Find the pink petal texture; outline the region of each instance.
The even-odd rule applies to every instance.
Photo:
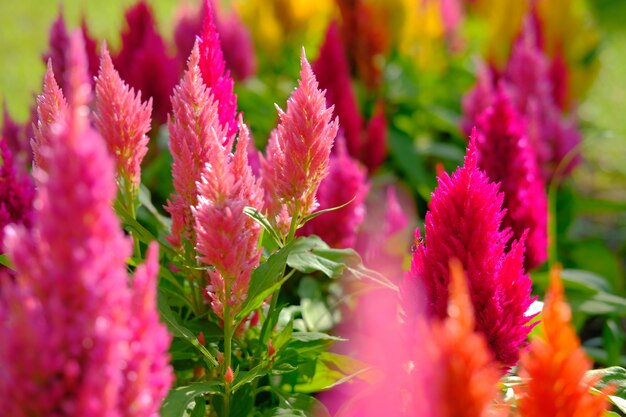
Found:
[[[416,244],[411,267],[405,281],[408,296],[403,297],[410,318],[415,301],[419,305],[425,305],[428,315],[445,318],[450,280],[448,266],[452,258],[459,259],[465,271],[476,316],[476,328],[485,335],[492,352],[503,367],[511,367],[517,363],[520,349],[526,344],[526,338],[530,328],[527,324],[530,318],[525,314],[532,301],[530,297],[531,282],[523,267],[525,234],[521,239],[510,244],[510,251],[506,251],[512,232],[500,229],[506,212],[502,211],[504,196],[478,167],[478,156],[474,139],[471,139],[464,165],[451,176],[443,172],[438,179],[438,186],[432,196],[425,222],[425,240],[421,240],[419,229],[415,229]],[[414,294],[422,294],[423,301]]]
[[[525,268],[531,269],[543,263],[547,256],[547,200],[543,178],[538,167],[534,150],[529,143],[524,119],[514,108],[504,92],[500,89],[492,106],[487,108],[479,118],[476,136],[476,146],[478,154],[478,166],[492,181],[500,183],[500,189],[504,195],[503,207],[507,210],[503,222],[503,226],[512,230],[514,239],[519,240],[527,233],[525,260]]]
[[[202,33],[199,39],[199,51],[200,55],[199,66],[202,77],[206,86],[210,88],[211,93],[218,104],[218,110],[219,120],[224,129],[226,129],[229,137],[237,133],[236,111],[237,107],[236,97],[233,91],[234,87],[234,83],[229,71],[226,71],[225,63],[220,42],[220,37],[215,26],[213,14],[213,7],[210,0],[204,0],[204,17]]]
[[[145,103],[141,102],[141,92],[136,92],[125,84],[114,67],[108,51],[105,46],[102,53],[100,69],[96,82],[96,115],[95,120],[96,126],[105,140],[110,153],[114,156],[119,176],[131,184],[136,189],[140,182],[140,164],[148,150],[147,146],[149,139],[146,135],[150,128],[151,123],[152,99]]]
[[[30,227],[32,218],[32,209],[34,194],[34,186],[31,180],[21,168],[16,165],[13,155],[4,138],[0,137],[0,228],[0,253],[4,252],[1,245],[4,234],[4,227],[10,224],[22,224],[26,227]]]
[[[317,198],[320,210],[334,208],[350,202],[346,207],[323,214],[310,221],[299,231],[299,235],[317,235],[332,247],[341,248],[350,248],[355,246],[358,230],[365,217],[365,202],[369,189],[369,183],[367,179],[367,171],[361,164],[349,155],[343,138],[339,137],[336,143],[337,152],[331,155],[329,174],[321,183],[317,193]]]
[[[168,124],[170,137],[169,146],[173,159],[172,169],[173,183],[176,193],[168,202],[166,209],[172,216],[172,233],[169,239],[173,245],[180,246],[183,238],[195,246],[195,237],[194,222],[190,207],[197,205],[197,197],[198,193],[196,183],[201,181],[201,173],[209,159],[213,134],[226,140],[227,135],[219,121],[218,110],[218,105],[210,91],[204,83],[200,71],[199,64],[200,56],[197,42],[189,58],[188,67],[179,85],[175,89],[172,98],[172,116]]]
[[[54,130],[60,129],[60,123],[65,117],[65,113],[67,109],[67,102],[55,78],[51,61],[49,61],[46,72],[44,77],[42,94],[37,99],[37,112],[38,118],[37,125],[33,128],[34,132],[34,138],[30,140],[33,153],[33,161],[35,166],[45,170],[47,165],[44,157],[41,153],[41,148],[47,146],[50,142],[55,133]]]
[[[210,283],[207,289],[213,309],[218,316],[223,318],[224,303],[229,303],[231,314],[236,314],[238,306],[245,300],[252,271],[259,263],[260,251],[257,246],[261,227],[243,211],[247,205],[260,209],[262,205],[262,191],[248,163],[248,145],[250,138],[247,127],[240,121],[236,150],[232,154],[233,136],[222,146],[223,138],[212,131],[209,158],[202,173],[201,180],[198,184],[198,203],[193,209],[197,242],[196,248],[199,260],[207,265],[212,265],[216,269],[208,271]]]
[[[143,98],[153,98],[153,119],[159,123],[165,123],[171,107],[170,96],[177,82],[180,70],[180,66],[177,59],[168,55],[166,45],[162,37],[157,31],[152,11],[144,0],[142,0],[126,12],[126,28],[121,35],[121,50],[113,58],[113,62],[122,79],[131,87],[142,92]]]
[[[113,162],[103,140],[91,126],[87,117],[90,94],[83,43],[80,31],[70,35],[67,65],[69,105],[65,120],[40,150],[47,162],[46,171],[35,168],[39,186],[30,231],[22,226],[9,226],[5,238],[5,246],[16,272],[16,281],[4,287],[4,297],[0,303],[0,360],[0,409],[9,416],[92,416],[97,417],[154,416],[172,379],[168,361],[165,328],[155,320],[157,313],[149,303],[140,308],[134,299],[149,300],[154,297],[156,273],[154,249],[150,251],[148,266],[138,268],[136,285],[130,289],[126,261],[131,252],[131,242],[124,234],[111,206],[116,193]],[[144,368],[146,362],[153,365],[142,375],[143,389],[151,392],[148,405],[144,398],[128,409],[122,399],[136,391],[136,373],[129,370]],[[162,336],[156,342],[138,337],[137,330]],[[140,358],[130,353],[142,349],[149,353]],[[142,321],[132,325],[133,320]]]
[[[372,118],[366,123],[360,112],[351,81],[349,65],[336,21],[331,23],[328,28],[324,42],[321,47],[318,59],[314,62],[313,67],[314,72],[321,88],[326,90],[326,98],[328,106],[334,105],[334,115],[339,118],[340,130],[345,138],[350,155],[364,163],[370,172],[375,171],[384,161],[387,155],[386,140],[386,122],[384,114],[384,107],[382,102],[377,103]]]
[[[317,208],[316,194],[321,181],[328,175],[330,152],[338,130],[338,120],[331,121],[333,108],[327,108],[324,93],[318,89],[318,83],[302,50],[300,80],[298,86],[289,99],[286,113],[278,108],[280,120],[279,125],[271,135],[266,151],[266,156],[261,162],[261,171],[266,195],[265,202],[270,217],[279,227],[284,234],[288,233],[291,220],[295,217],[297,222]]]

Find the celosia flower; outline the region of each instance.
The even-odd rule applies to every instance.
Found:
[[[351,82],[349,65],[344,50],[336,22],[332,22],[327,29],[325,40],[321,47],[319,56],[312,66],[320,87],[326,90],[326,100],[328,106],[334,105],[334,115],[338,117],[341,131],[346,140],[349,153],[367,166],[371,173],[384,161],[386,154],[386,123],[382,102],[377,103],[375,114],[366,126],[359,110]]]
[[[522,355],[520,375],[526,383],[519,388],[520,399],[518,405],[522,417],[572,416],[597,417],[603,416],[610,407],[605,394],[595,395],[589,391],[598,382],[596,378],[589,378],[585,375],[592,367],[592,362],[587,356],[581,346],[575,331],[571,324],[571,311],[564,299],[560,271],[556,268],[551,271],[551,282],[544,306],[541,325],[544,335],[535,337],[532,341],[529,350]]]
[[[478,119],[476,146],[478,154],[478,167],[494,182],[498,182],[504,195],[503,207],[507,210],[503,220],[503,226],[511,229],[516,240],[520,240],[527,232],[525,260],[526,269],[532,269],[545,261],[547,254],[547,201],[544,182],[538,166],[534,152],[528,141],[525,120],[513,107],[502,89],[499,90],[492,105],[486,109]]]
[[[125,235],[111,206],[116,193],[113,162],[102,139],[91,127],[88,118],[89,84],[81,34],[75,31],[70,37],[67,64],[69,106],[65,122],[53,131],[52,140],[40,149],[47,162],[46,172],[35,168],[39,184],[31,231],[19,226],[10,226],[5,239],[7,253],[16,271],[16,283],[5,286],[5,303],[0,310],[0,369],[0,408],[8,415],[19,417],[38,415],[79,415],[99,417],[123,415],[142,417],[153,416],[172,381],[163,326],[153,319],[158,316],[153,307],[149,313],[133,301],[153,298],[155,277],[154,258],[149,259],[148,270],[139,269],[134,291],[148,291],[147,285],[152,285],[151,294],[133,294],[129,288],[126,261],[131,252],[131,242]],[[138,391],[134,385],[137,374],[126,370],[141,370],[144,394],[127,409],[121,398]],[[155,344],[136,333],[137,328],[162,338]],[[131,351],[150,354],[140,359]],[[140,322],[129,326],[133,318]]]
[[[204,0],[204,17],[202,33],[198,43],[200,56],[199,65],[201,76],[206,86],[210,88],[211,93],[218,106],[218,112],[220,124],[227,132],[229,137],[237,133],[236,112],[237,107],[236,96],[233,91],[234,83],[225,67],[225,63],[220,42],[220,38],[214,23],[213,8],[211,5],[211,0]]]
[[[329,174],[321,183],[317,193],[317,198],[319,205],[319,209],[327,209],[340,206],[350,202],[346,207],[326,213],[311,220],[298,232],[302,235],[316,235],[320,237],[331,247],[342,248],[350,248],[355,246],[358,229],[365,217],[365,199],[369,190],[369,185],[365,168],[355,160],[348,155],[344,139],[340,136],[336,142],[336,152],[331,155]]]
[[[333,108],[326,108],[324,93],[318,89],[318,84],[303,51],[301,59],[300,83],[287,102],[287,112],[279,111],[280,123],[271,136],[266,151],[266,156],[261,162],[261,169],[266,196],[266,207],[270,215],[276,222],[285,235],[289,232],[292,219],[297,222],[317,208],[316,193],[321,182],[328,174],[329,156],[338,128],[338,120],[331,121]]]
[[[42,56],[44,63],[52,62],[52,67],[53,71],[56,76],[63,92],[67,94],[66,87],[67,83],[66,76],[67,69],[65,56],[69,46],[69,37],[66,25],[63,16],[63,12],[61,8],[57,18],[53,23],[50,29],[49,40],[49,50]],[[84,20],[81,26],[81,34],[82,34],[88,61],[88,71],[90,75],[89,81],[93,86],[93,77],[97,74],[98,68],[98,64],[97,43],[89,35],[87,26]]]
[[[152,98],[146,103],[141,102],[141,92],[136,92],[125,84],[113,66],[108,50],[104,46],[102,54],[100,69],[96,82],[96,115],[95,120],[96,126],[105,140],[110,153],[114,156],[119,176],[136,190],[140,182],[140,164],[148,150],[147,146],[149,139],[145,134],[150,130],[152,105]]]
[[[260,251],[257,245],[261,227],[243,211],[244,207],[251,206],[260,209],[262,205],[262,191],[248,164],[248,143],[250,139],[247,127],[240,121],[239,135],[235,152],[231,153],[234,137],[230,137],[224,146],[222,137],[212,131],[210,147],[209,158],[202,173],[202,178],[198,185],[198,203],[193,209],[197,242],[196,248],[199,260],[205,264],[214,266],[215,270],[208,271],[210,283],[207,288],[213,309],[218,316],[223,318],[225,303],[229,303],[231,316],[237,313],[237,308],[245,300],[252,271],[259,263]]]
[[[530,328],[527,324],[530,318],[525,314],[532,301],[530,297],[531,282],[523,267],[524,237],[510,245],[510,251],[506,251],[512,232],[501,229],[504,213],[502,206],[504,195],[498,191],[498,185],[490,182],[486,175],[477,168],[478,157],[473,139],[468,148],[464,166],[460,168],[451,176],[443,172],[438,178],[438,186],[432,196],[425,222],[425,241],[421,241],[419,229],[416,230],[416,244],[411,267],[405,283],[410,295],[416,287],[423,290],[424,301],[404,298],[405,307],[411,316],[412,303],[425,304],[428,315],[445,318],[448,299],[449,276],[448,265],[451,258],[459,259],[466,273],[476,316],[476,328],[485,335],[493,354],[503,367],[511,367],[517,363],[520,348],[525,345],[525,341]]]
[[[0,137],[0,253],[3,252],[1,243],[4,235],[4,228],[9,224],[22,224],[30,228],[33,199],[34,197],[34,187],[29,177],[16,166],[13,155],[4,138]]]
[[[19,158],[20,154],[25,153],[30,153],[30,144],[24,137],[24,127],[13,119],[10,114],[5,100],[3,103],[3,115],[2,128],[0,132],[0,136],[2,137],[11,153]]]
[[[195,246],[194,222],[190,207],[197,205],[197,190],[196,183],[201,180],[201,173],[209,159],[211,135],[226,138],[226,132],[219,123],[217,103],[204,83],[200,73],[199,62],[200,58],[197,42],[189,58],[188,67],[179,85],[175,89],[172,98],[172,117],[168,123],[170,137],[169,146],[173,159],[172,169],[173,183],[176,193],[168,203],[166,210],[172,215],[172,233],[169,240],[176,246],[181,246],[181,237]]]
[[[219,37],[224,60],[226,64],[226,68],[232,72],[233,77],[237,80],[244,80],[256,73],[256,56],[249,30],[241,20],[236,10],[232,10],[228,16],[220,16],[217,12],[215,17],[217,30]],[[175,42],[181,59],[186,59],[190,53],[196,36],[200,36],[202,29],[202,18],[205,14],[204,1],[198,13],[185,5],[181,6],[174,33]]]
[[[167,115],[171,108],[170,95],[177,82],[180,68],[178,61],[173,57],[169,57],[164,41],[156,29],[153,15],[151,10],[144,0],[142,0],[126,12],[126,28],[121,35],[121,50],[113,58],[113,62],[121,77],[129,86],[141,92],[144,98],[153,98],[153,119],[159,123],[166,123]]]
[[[33,153],[33,160],[36,167],[45,170],[47,167],[45,157],[42,153],[41,149],[49,145],[55,133],[55,129],[59,130],[62,123],[66,115],[67,107],[67,103],[62,91],[57,83],[51,62],[49,61],[43,83],[43,90],[41,95],[37,99],[37,110],[38,118],[37,125],[34,129],[34,138],[31,139],[31,145]]]

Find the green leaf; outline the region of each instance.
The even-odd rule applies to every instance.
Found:
[[[318,357],[315,367],[315,373],[309,381],[295,385],[295,391],[303,393],[312,393],[330,389],[359,376],[363,377],[365,373],[372,369],[361,362],[346,356],[328,352],[323,352]]]
[[[270,295],[286,281],[289,276],[284,277],[285,267],[290,252],[294,247],[293,242],[291,242],[268,258],[267,262],[261,265],[253,271],[250,282],[247,297],[235,319],[238,322],[244,319],[251,312],[260,307],[266,298]]]
[[[610,385],[614,391],[612,395],[609,396],[610,401],[623,412],[626,412],[626,369],[619,367],[610,367],[608,368],[591,370],[586,373],[586,377],[594,379],[599,378],[599,380],[594,389],[601,390]]]
[[[155,217],[159,223],[163,226],[168,234],[171,229],[171,219],[161,214],[152,203],[151,194],[148,188],[143,184],[141,184],[139,190],[138,197],[139,201],[144,208]]]
[[[160,412],[161,417],[183,417],[192,403],[197,397],[212,393],[214,395],[220,393],[218,382],[212,381],[214,382],[197,382],[187,386],[180,387],[170,390],[162,405]]]
[[[290,393],[288,394],[278,389],[272,389],[272,390],[280,400],[280,406],[271,410],[269,416],[275,416],[316,417],[332,417],[325,405],[315,398],[309,395],[300,393]]]
[[[356,196],[355,195],[352,199],[341,205],[334,207],[316,211],[304,217],[301,221],[299,227],[300,227],[304,226],[307,222],[323,214],[341,209],[347,206],[353,202],[355,200]]]
[[[186,340],[202,353],[202,354],[210,368],[218,366],[218,363],[214,356],[198,341],[196,336],[188,329],[179,323],[177,318],[169,306],[160,292],[157,301],[158,308],[161,318],[166,324],[169,330],[175,337],[179,337]]]
[[[430,194],[434,185],[433,181],[434,177],[427,176],[422,155],[419,153],[412,137],[394,128],[390,129],[388,138],[390,154],[392,160],[399,170],[405,177],[408,182],[427,202],[431,199]]]
[[[578,269],[565,269],[561,271],[561,277],[564,287],[568,290],[572,290],[592,294],[602,291],[605,292],[612,292],[612,289],[608,281],[604,278],[592,272]],[[549,283],[549,272],[542,272],[540,273],[533,273],[532,276],[533,282],[543,288],[547,288]]]
[[[268,370],[266,363],[262,362],[254,367],[249,371],[243,371],[238,374],[233,383],[232,390],[233,393],[242,387],[242,386],[251,382],[258,378],[263,376],[267,374]]]
[[[353,264],[360,263],[360,257],[353,249],[332,249],[317,236],[300,237],[295,241],[293,250],[289,253],[287,264],[291,267],[303,273],[312,273],[319,270],[330,278],[338,278],[343,272],[348,264]]]
[[[260,212],[255,208],[250,206],[246,206],[243,211],[247,215],[257,222],[257,223],[263,227],[263,228],[274,241],[277,245],[282,246],[282,240],[278,231],[274,228],[269,220]]]
[[[6,254],[0,254],[0,265],[4,266],[10,269],[13,269],[12,263],[11,262]]]

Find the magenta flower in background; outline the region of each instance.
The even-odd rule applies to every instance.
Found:
[[[321,183],[317,193],[317,198],[320,210],[327,209],[340,206],[350,202],[346,207],[323,214],[311,220],[299,231],[299,235],[316,235],[320,237],[331,247],[342,248],[354,248],[359,228],[365,217],[365,202],[369,189],[369,185],[366,168],[349,155],[343,137],[338,137],[336,144],[336,151],[330,156],[330,163],[329,174]]]
[[[111,205],[115,196],[114,165],[103,140],[91,126],[88,119],[90,88],[83,40],[79,31],[70,35],[67,63],[68,106],[64,123],[56,122],[58,128],[52,128],[50,142],[39,148],[47,163],[45,172],[36,167],[35,172],[39,183],[31,230],[21,226],[10,226],[6,232],[5,247],[16,272],[16,282],[6,286],[0,316],[0,407],[7,415],[18,417],[37,415],[133,416],[153,417],[172,381],[167,348],[165,328],[155,319],[159,315],[147,301],[154,299],[156,272],[154,248],[150,252],[148,264],[137,271],[137,283],[130,290],[126,261],[131,252],[131,242],[124,234]],[[138,329],[146,334],[159,335],[155,342],[141,338]],[[121,401],[139,391],[142,395],[131,401]]]
[[[293,218],[299,221],[318,207],[316,194],[321,181],[328,175],[330,152],[338,130],[338,120],[332,120],[333,107],[327,108],[324,93],[318,89],[318,84],[303,49],[301,59],[300,79],[297,87],[288,100],[286,113],[278,108],[280,120],[279,124],[270,137],[266,151],[266,157],[261,160],[261,171],[265,193],[265,204],[271,220],[275,222],[286,236]]]
[[[61,7],[57,18],[53,23],[50,29],[49,40],[49,49],[42,57],[44,63],[52,62],[52,69],[63,92],[67,94],[66,86],[67,86],[66,74],[68,70],[65,57],[69,46],[69,36],[63,15],[63,11]],[[81,32],[87,56],[88,67],[88,71],[90,75],[89,81],[92,86],[94,83],[93,78],[97,74],[98,68],[98,61],[97,42],[89,35],[87,25],[84,19],[81,25]]]
[[[208,270],[210,282],[207,291],[211,301],[211,305],[216,314],[223,319],[224,303],[229,302],[231,314],[236,314],[246,297],[252,270],[258,266],[261,253],[257,245],[260,232],[260,225],[242,211],[247,205],[261,210],[263,199],[262,191],[248,163],[248,143],[250,139],[248,128],[240,121],[236,150],[231,154],[234,140],[234,135],[223,145],[223,136],[219,136],[213,129],[210,139],[210,147],[209,158],[203,170],[201,179],[198,183],[198,203],[193,209],[197,241],[196,248],[199,260],[205,264],[214,266],[215,270]]]
[[[525,120],[514,108],[503,90],[499,88],[494,103],[479,116],[476,137],[476,147],[478,155],[478,166],[492,181],[500,184],[500,190],[504,195],[503,208],[507,209],[503,221],[503,226],[512,230],[514,239],[519,240],[527,233],[525,261],[527,271],[538,266],[546,260],[547,254],[547,200],[544,181],[539,169],[534,151],[528,140]]]
[[[140,164],[148,150],[147,146],[149,139],[146,135],[151,126],[152,98],[145,102],[141,102],[141,93],[134,90],[124,83],[115,69],[108,51],[104,45],[102,53],[100,68],[96,82],[96,107],[95,124],[106,143],[110,153],[114,156],[119,177],[123,178],[125,182],[132,184],[133,189],[137,189],[140,182]]]
[[[214,22],[213,9],[211,4],[211,0],[204,0],[203,10],[204,14],[202,33],[198,41],[200,58],[199,63],[200,72],[205,85],[209,88],[212,95],[218,106],[218,112],[220,124],[227,130],[228,137],[235,135],[237,132],[236,114],[237,106],[236,96],[233,91],[234,87],[234,82],[226,68],[219,36]]]
[[[31,149],[29,140],[26,137],[26,126],[15,121],[10,115],[7,104],[5,99],[3,104],[2,127],[0,131],[0,135],[5,142],[9,150],[15,158],[19,160],[23,158],[27,159],[27,162],[30,162]]]
[[[4,228],[9,224],[22,224],[28,228],[31,224],[33,199],[35,194],[34,185],[31,180],[21,167],[16,164],[12,153],[3,137],[0,137],[0,228],[0,253],[5,252],[2,248],[2,240],[4,236]]]
[[[478,169],[478,155],[474,138],[471,138],[464,164],[451,176],[443,172],[438,179],[438,185],[433,194],[425,221],[425,240],[421,242],[419,229],[416,230],[416,245],[410,270],[405,280],[408,297],[404,298],[405,308],[410,316],[415,310],[412,305],[425,305],[428,314],[441,318],[445,317],[450,282],[448,266],[452,258],[459,259],[465,271],[476,316],[476,328],[485,335],[493,354],[503,367],[513,367],[518,361],[520,348],[524,346],[530,328],[527,324],[530,318],[525,314],[532,301],[530,297],[531,282],[523,267],[525,234],[521,239],[510,244],[510,251],[506,251],[512,233],[501,228],[505,213],[502,209],[504,196],[482,171]],[[422,293],[423,300],[411,298]]]
[[[188,68],[179,84],[175,89],[172,98],[172,116],[168,124],[170,137],[169,146],[173,159],[172,169],[173,183],[176,192],[168,202],[166,209],[172,217],[172,233],[168,239],[174,245],[179,247],[182,243],[181,239],[185,239],[195,246],[194,220],[190,209],[197,204],[197,182],[201,181],[201,173],[209,159],[212,134],[226,139],[226,133],[218,119],[218,105],[210,91],[204,83],[200,71],[199,64],[200,56],[197,42],[188,61]]]
[[[375,171],[384,161],[387,155],[386,140],[386,121],[382,102],[377,103],[373,116],[366,124],[359,110],[351,82],[350,68],[338,28],[337,23],[333,21],[329,24],[324,42],[321,46],[319,56],[312,66],[321,89],[325,89],[327,106],[334,105],[334,115],[339,118],[340,129],[345,137],[348,150],[351,155],[365,164],[370,172]]]
[[[177,59],[168,55],[166,44],[157,30],[152,11],[146,2],[142,0],[126,12],[126,28],[121,35],[121,49],[113,58],[114,65],[123,80],[131,87],[142,92],[143,99],[152,98],[153,102],[153,120],[161,124],[166,122],[168,113],[171,109],[170,96],[177,82],[180,70],[180,65]]]

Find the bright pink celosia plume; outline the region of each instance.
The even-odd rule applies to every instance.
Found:
[[[343,137],[338,137],[336,144],[337,151],[331,155],[329,174],[321,183],[317,193],[317,198],[319,205],[319,209],[328,209],[340,206],[350,202],[346,207],[326,213],[311,220],[298,233],[302,235],[317,235],[332,247],[341,248],[352,248],[355,244],[359,227],[365,218],[365,202],[369,189],[366,169],[348,154]]]
[[[190,209],[197,204],[197,190],[196,183],[201,180],[201,173],[209,159],[212,135],[216,135],[226,140],[226,133],[219,121],[217,103],[204,83],[200,71],[199,64],[200,56],[198,47],[196,43],[189,59],[188,68],[179,84],[175,89],[172,98],[172,116],[168,124],[170,136],[169,146],[173,159],[172,169],[173,183],[176,194],[169,200],[166,208],[172,217],[172,233],[169,240],[176,246],[180,246],[182,237],[195,246],[194,220]]]
[[[200,55],[199,66],[203,81],[209,87],[214,98],[218,105],[219,120],[222,125],[227,131],[229,137],[237,133],[236,113],[237,107],[236,96],[233,91],[234,87],[234,82],[226,68],[219,35],[214,22],[213,7],[210,0],[204,0],[204,18],[202,32],[198,42]]]
[[[250,217],[244,213],[244,207],[250,206],[260,209],[262,205],[262,191],[248,164],[248,143],[250,139],[247,127],[240,121],[239,135],[235,152],[231,153],[234,136],[222,146],[222,137],[213,133],[209,158],[202,173],[202,178],[198,185],[198,203],[193,209],[197,242],[196,248],[200,261],[207,265],[212,265],[215,269],[208,272],[210,281],[207,291],[211,299],[212,308],[219,317],[223,317],[224,306],[227,301],[231,308],[231,314],[237,314],[237,308],[245,299],[252,270],[258,266],[260,253],[257,245],[261,227]]]
[[[299,85],[288,100],[286,113],[279,109],[280,123],[271,136],[266,151],[266,156],[261,162],[261,170],[266,196],[266,207],[271,216],[285,234],[289,231],[292,218],[305,216],[317,208],[316,193],[321,182],[328,174],[330,152],[338,129],[338,120],[332,120],[333,107],[327,108],[324,93],[318,89],[318,84],[303,49],[301,59],[301,68]]]
[[[140,164],[148,150],[147,146],[149,139],[146,135],[150,128],[151,123],[152,99],[145,103],[141,102],[141,92],[136,92],[125,84],[114,67],[108,51],[104,45],[102,54],[100,68],[96,83],[96,115],[95,120],[96,126],[103,137],[111,154],[115,157],[118,174],[125,181],[130,182],[134,188],[138,188],[140,181]]]
[[[514,239],[519,240],[527,232],[525,263],[526,269],[531,269],[543,263],[547,256],[547,200],[544,181],[539,169],[534,151],[528,140],[525,119],[515,110],[503,90],[499,89],[492,106],[486,109],[478,119],[476,146],[478,154],[478,166],[492,181],[500,183],[500,189],[504,194],[504,207],[506,211],[502,226],[512,229]]]
[[[152,11],[146,1],[142,0],[126,12],[126,28],[121,35],[121,49],[113,58],[113,62],[122,79],[131,87],[142,92],[144,98],[153,98],[153,117],[156,122],[164,124],[167,120],[167,115],[171,108],[170,96],[179,76],[180,66],[177,59],[168,55],[166,44],[157,30]]]
[[[131,242],[124,234],[111,205],[115,196],[114,165],[103,140],[91,126],[88,119],[89,85],[81,33],[75,32],[70,37],[67,64],[69,108],[58,128],[53,130],[50,142],[39,148],[47,163],[46,171],[34,168],[39,184],[31,231],[22,226],[10,226],[4,239],[8,255],[16,272],[16,281],[3,287],[5,296],[0,313],[0,367],[4,376],[0,379],[0,408],[8,415],[19,417],[38,415],[132,416],[150,417],[155,414],[172,380],[167,350],[169,339],[153,305],[138,305],[135,301],[154,298],[156,273],[153,248],[150,252],[148,265],[137,270],[138,283],[130,290],[126,261],[131,252]],[[140,391],[143,398],[131,404],[121,400]],[[143,338],[137,332],[159,336],[156,343]],[[143,369],[140,381],[136,380],[136,370]],[[143,358],[131,353],[142,350]],[[141,321],[135,325],[128,325],[134,320]]]
[[[416,243],[411,269],[406,278],[407,294],[423,294],[423,301],[413,299],[414,295],[405,296],[404,302],[410,318],[413,304],[425,305],[428,313],[437,317],[445,317],[450,281],[448,267],[451,258],[459,259],[466,273],[476,316],[476,328],[485,335],[496,359],[505,367],[515,366],[519,357],[519,350],[524,345],[530,328],[527,324],[530,318],[525,314],[532,301],[530,297],[531,281],[523,269],[525,236],[511,244],[510,251],[506,251],[511,235],[510,231],[501,229],[504,213],[502,206],[504,195],[498,191],[498,185],[490,182],[487,176],[478,169],[478,156],[473,138],[463,165],[451,176],[445,173],[438,177],[438,186],[433,194],[425,221],[425,242],[420,239],[419,229],[416,230]]]

